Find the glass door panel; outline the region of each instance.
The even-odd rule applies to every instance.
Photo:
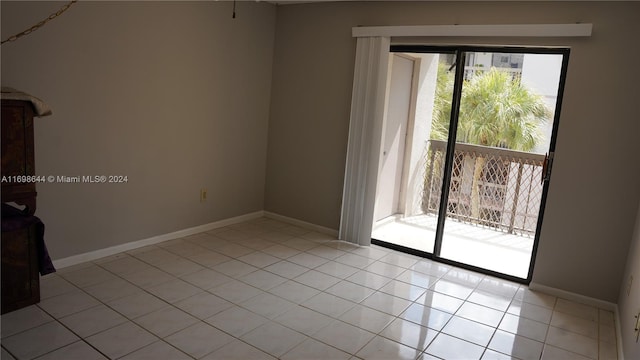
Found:
[[[464,72],[446,213],[439,257],[523,279],[528,278],[543,194],[543,166],[551,144],[563,59],[563,54],[500,52],[466,52]]]
[[[428,52],[392,52],[390,68],[391,72],[388,91],[386,120],[384,125],[372,236],[373,240],[396,247],[409,249],[420,252],[433,253],[437,227],[444,172],[453,94],[455,53]]]

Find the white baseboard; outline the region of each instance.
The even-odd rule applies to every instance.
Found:
[[[325,227],[293,218],[285,216],[271,212],[265,211],[264,214],[265,217],[284,222],[304,228],[322,233],[333,236],[338,236],[338,230]]]
[[[375,230],[380,227],[389,223],[395,222],[396,221],[401,218],[402,215],[398,214],[394,215],[392,215],[385,218],[381,220],[374,222],[373,226],[373,230]]]
[[[611,311],[615,313],[617,310],[617,304],[610,302],[586,296],[564,290],[532,282],[528,285],[531,290],[539,291],[544,293],[580,303],[600,308],[606,310]]]
[[[108,256],[146,246],[152,245],[166,241],[180,238],[243,222],[259,218],[265,216],[264,210],[247,214],[210,223],[166,234],[156,236],[149,238],[97,250],[60,259],[53,261],[54,267],[60,269],[81,263],[96,260]]]

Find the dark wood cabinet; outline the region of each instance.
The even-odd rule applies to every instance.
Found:
[[[1,118],[1,149],[2,153],[1,172],[2,177],[1,194],[3,203],[12,202],[27,206],[26,215],[33,215],[36,209],[36,189],[35,182],[28,182],[26,176],[35,176],[34,141],[34,109],[32,103],[28,101],[3,99],[1,103],[2,107]],[[1,313],[9,312],[36,303],[40,301],[38,258],[35,225],[31,224],[20,227],[5,227],[5,222],[14,221],[3,214],[2,224],[1,253]]]
[[[35,176],[34,141],[34,125],[33,121],[34,111],[31,102],[18,100],[2,100],[1,126],[2,174],[2,202],[15,202],[28,207],[29,214],[33,214],[36,209],[36,191],[35,182],[15,181],[18,176]]]
[[[2,284],[1,289],[1,313],[3,314],[39,302],[40,298],[39,281],[39,274],[37,258],[36,233],[35,225],[30,226],[12,231],[3,231],[1,243],[2,260],[1,277]]]

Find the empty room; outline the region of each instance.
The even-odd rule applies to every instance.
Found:
[[[144,1],[0,1],[2,113],[2,269],[1,359],[640,359],[640,152],[638,111],[640,3],[632,1]]]

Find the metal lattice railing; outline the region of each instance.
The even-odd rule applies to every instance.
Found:
[[[535,234],[542,193],[541,177],[544,155],[522,152],[490,147],[456,143],[447,208],[447,216],[469,224],[488,227],[513,234],[531,236]],[[430,140],[430,147],[428,152],[422,208],[425,213],[437,213],[439,209],[446,148],[446,141]]]
[[[465,80],[469,80],[475,76],[483,73],[492,69],[488,67],[474,66],[465,66],[464,77]],[[503,72],[505,72],[509,74],[512,80],[517,82],[521,81],[522,73],[522,68],[513,68],[499,67],[498,69]]]

